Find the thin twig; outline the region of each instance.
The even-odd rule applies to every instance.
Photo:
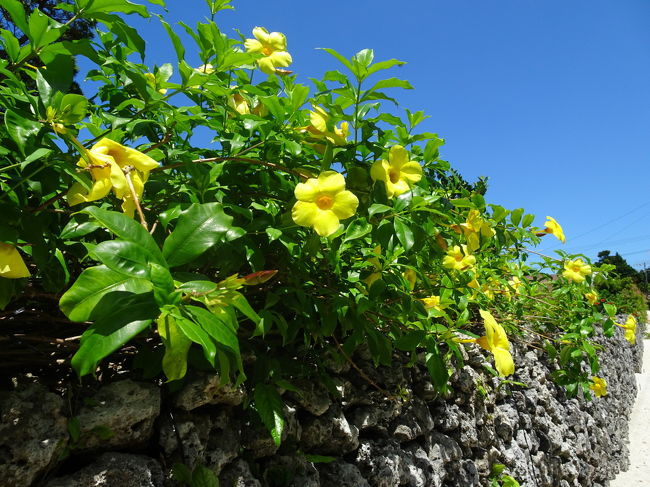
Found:
[[[298,170],[295,170],[279,164],[255,159],[236,156],[228,156],[224,157],[217,157],[191,160],[192,163],[224,162],[231,161],[249,163],[247,164],[259,165],[282,171],[287,173],[294,174],[304,179],[309,179],[312,175]],[[176,163],[152,169],[151,172],[155,172],[184,166],[186,163]]]
[[[337,347],[341,353],[344,357],[350,364],[360,375],[366,381],[390,400],[399,401],[399,399],[381,387],[363,372],[351,359],[345,352],[340,344],[333,335],[333,339]]]
[[[133,166],[127,166],[123,168],[123,169],[129,188],[131,194],[139,216],[141,225],[148,231],[148,226],[141,207],[138,196],[133,185],[130,175],[130,171],[133,170]]]

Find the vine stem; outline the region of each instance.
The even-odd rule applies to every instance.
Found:
[[[366,374],[356,364],[346,353],[336,338],[333,335],[332,337],[338,349],[344,357],[350,364],[360,375],[366,381],[390,400],[394,401],[398,401],[398,398],[384,389],[375,382]]]
[[[294,174],[304,179],[308,179],[312,175],[296,170],[295,170],[279,164],[255,159],[236,156],[228,156],[224,157],[216,157],[191,160],[192,163],[224,162],[231,161],[249,163],[247,164],[259,165],[282,171],[287,173]],[[169,165],[153,168],[151,172],[155,172],[174,168],[181,167],[186,163],[177,163]]]
[[[123,169],[127,182],[127,183],[139,216],[141,225],[148,231],[148,226],[141,207],[138,196],[135,190],[130,174],[131,170],[133,170],[133,166],[127,166]]]

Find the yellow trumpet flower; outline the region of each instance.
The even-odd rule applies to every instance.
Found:
[[[285,35],[278,32],[269,32],[263,27],[255,27],[253,30],[254,39],[246,39],[245,47],[248,52],[265,54],[263,58],[256,61],[261,71],[267,74],[272,74],[276,73],[278,67],[286,67],[290,65],[292,61],[291,55],[286,51],[287,43]]]
[[[320,237],[326,237],[336,232],[339,226],[339,220],[348,218],[354,215],[359,203],[358,198],[350,191],[345,189],[345,179],[341,174],[335,171],[325,171],[316,178],[309,178],[306,182],[297,184],[294,193],[298,201],[295,204],[292,210],[292,217],[295,223],[301,226],[313,227]]]

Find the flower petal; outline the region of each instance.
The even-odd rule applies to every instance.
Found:
[[[385,160],[380,160],[374,162],[371,167],[370,172],[371,178],[375,181],[379,180],[384,182],[388,180],[388,176],[389,166],[388,162]]]
[[[16,279],[30,276],[30,273],[17,249],[12,245],[4,243],[0,243],[0,277],[12,279]]]
[[[401,166],[400,171],[400,177],[406,180],[410,183],[416,183],[421,180],[422,176],[422,167],[416,162],[411,161]]]
[[[267,74],[274,74],[275,72],[275,67],[271,58],[269,57],[264,57],[262,58],[257,60],[258,66],[262,72],[263,72]]]
[[[345,219],[354,215],[358,207],[359,201],[356,195],[350,191],[346,190],[338,193],[334,196],[334,203],[331,209],[339,219]]]
[[[292,219],[297,225],[311,227],[315,220],[318,215],[319,210],[316,204],[311,202],[297,201],[292,209]]]
[[[269,34],[266,28],[262,27],[256,26],[253,30],[252,32],[255,38],[259,41],[263,43],[268,43],[269,35]]]
[[[400,169],[404,165],[409,162],[409,156],[408,151],[399,145],[395,145],[390,149],[389,154],[389,159],[391,166]]]
[[[410,187],[408,183],[404,179],[399,179],[397,182],[393,183],[389,181],[386,182],[388,196],[390,197],[393,195],[398,196],[409,191]]]
[[[316,178],[310,178],[303,183],[298,183],[294,190],[294,194],[296,198],[300,201],[313,203],[319,190],[317,180]]]
[[[272,32],[268,34],[266,42],[267,42],[275,49],[279,51],[285,51],[287,46],[286,36],[282,33],[278,32]]]
[[[289,66],[292,62],[292,56],[286,51],[274,51],[269,57],[275,68],[276,67],[285,67]]]
[[[244,45],[246,49],[247,52],[255,53],[257,52],[261,52],[263,48],[262,44],[259,40],[255,39],[246,39]]]
[[[494,356],[495,364],[497,370],[501,376],[508,376],[513,374],[515,370],[514,360],[510,352],[507,350],[500,348],[496,348],[492,350]]]
[[[314,220],[313,226],[318,235],[322,237],[326,237],[332,234],[338,230],[339,226],[339,220],[335,214],[332,210],[318,210],[318,213]]]
[[[324,193],[328,193],[332,195],[339,192],[345,190],[345,179],[342,174],[335,171],[325,171],[320,173],[317,180],[318,188],[319,192]]]

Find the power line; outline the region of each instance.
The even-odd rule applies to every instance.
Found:
[[[573,240],[580,238],[604,227],[625,217],[629,215],[646,206],[650,205],[650,201],[646,201],[648,202],[643,203],[635,208],[622,215],[618,216],[599,225],[577,236],[572,237],[572,241]]]

